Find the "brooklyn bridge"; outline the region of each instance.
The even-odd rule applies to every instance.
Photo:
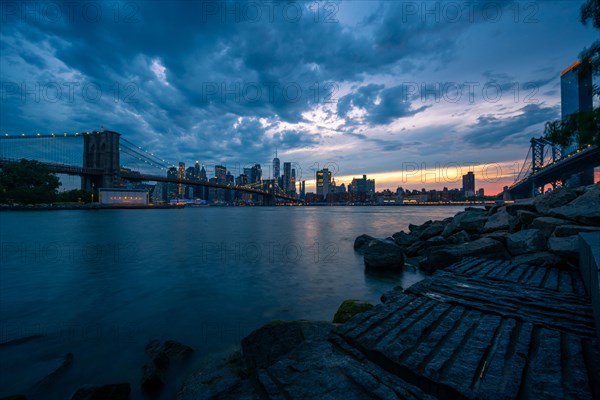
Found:
[[[141,148],[123,137],[120,133],[108,130],[57,134],[13,135],[5,134],[0,137],[0,165],[22,159],[36,160],[44,164],[53,173],[80,176],[82,189],[92,191],[102,188],[118,188],[128,183],[157,182],[189,186],[231,190],[237,192],[247,193],[259,196],[263,204],[270,205],[278,202],[299,202],[298,198],[280,188],[276,181],[254,184],[241,185],[189,178],[181,175],[175,176],[165,173],[174,166],[160,157]]]

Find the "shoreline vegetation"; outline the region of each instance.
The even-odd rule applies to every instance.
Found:
[[[395,398],[418,399],[480,398],[594,398],[599,392],[596,366],[600,361],[600,342],[579,270],[579,234],[600,233],[600,187],[599,183],[585,187],[558,189],[528,201],[490,205],[484,208],[469,207],[450,218],[413,225],[382,240],[364,234],[356,238],[354,250],[364,255],[365,270],[401,272],[405,266],[421,269],[429,276],[408,288],[397,287],[381,296],[381,303],[376,305],[360,300],[344,300],[332,321],[273,321],[248,334],[241,342],[241,350],[188,374],[174,396],[177,400],[310,398],[329,399]],[[140,385],[149,396],[157,395],[172,378],[167,373],[169,365],[183,363],[193,349],[173,341],[153,341],[145,348],[150,361],[142,367],[142,381],[81,388],[70,399],[81,400],[100,398],[129,399],[132,385]]]

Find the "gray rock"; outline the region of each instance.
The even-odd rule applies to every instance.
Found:
[[[470,241],[470,238],[468,234],[463,230],[460,231],[452,235],[447,238],[448,242],[452,244],[460,244],[465,243]]]
[[[546,241],[544,236],[539,229],[526,229],[509,235],[507,242],[507,247],[511,255],[515,256],[523,254],[532,253],[545,250],[546,248]]]
[[[364,251],[364,263],[367,268],[378,270],[401,270],[404,264],[404,254],[401,248],[392,241],[382,240],[372,240],[367,246]]]
[[[517,222],[517,218],[511,215],[508,212],[504,211],[502,212],[498,212],[493,215],[489,217],[483,228],[484,232],[490,232],[500,230],[508,230],[512,226],[514,226]]]
[[[333,319],[333,323],[344,323],[351,319],[355,315],[362,313],[371,309],[375,306],[367,301],[357,300],[344,300],[335,314]]]
[[[550,216],[567,219],[579,222],[585,225],[600,226],[600,184],[596,184],[582,195],[570,203],[560,207],[554,208],[549,211]]]
[[[245,365],[241,352],[238,351],[233,354],[223,361],[220,360],[207,363],[203,368],[188,375],[177,392],[176,399],[179,400],[253,400],[263,398],[256,387],[255,381],[251,379],[252,375]]]
[[[425,241],[423,245],[423,249],[428,249],[432,247],[441,246],[448,244],[448,241],[442,236],[435,236]]]
[[[554,231],[553,236],[560,237],[565,237],[575,235],[579,233],[583,233],[600,231],[600,227],[589,226],[577,225],[561,225],[556,227]]]
[[[557,226],[570,224],[570,221],[562,219],[551,217],[539,217],[534,220],[531,225],[532,227],[540,230],[547,238],[551,236]]]
[[[100,386],[87,386],[78,389],[70,400],[128,400],[130,397],[131,388],[129,383],[121,383],[119,384],[112,384]]]
[[[518,264],[525,264],[533,266],[548,267],[557,267],[563,265],[562,258],[554,254],[545,251],[543,252],[538,252],[529,254],[525,254],[517,256],[512,259],[512,262]]]
[[[511,233],[507,231],[496,231],[485,235],[485,237],[490,238],[496,240],[500,242],[505,246]]]
[[[359,236],[355,239],[354,246],[354,250],[359,251],[364,251],[365,247],[372,241],[377,239],[373,237],[365,234],[364,234]]]
[[[548,248],[551,252],[567,258],[574,259],[579,259],[579,242],[577,234],[572,236],[564,237],[551,237],[548,241]]]
[[[577,194],[572,190],[564,187],[560,187],[550,192],[538,197],[534,200],[534,204],[536,209],[539,213],[546,214],[550,211],[550,209],[566,205],[577,198]]]
[[[413,232],[418,233],[422,231],[434,221],[430,220],[420,225],[409,224],[408,228],[411,233]]]
[[[510,257],[503,245],[499,241],[488,238],[482,238],[477,240],[457,245],[435,247],[428,250],[427,255],[427,260],[431,267],[436,269],[443,268],[466,257],[477,257],[493,259],[508,259]]]
[[[452,221],[443,229],[442,236],[447,237],[461,230],[465,230],[468,233],[481,233],[487,221],[487,216],[485,212],[473,211],[467,211],[456,214]]]
[[[525,200],[523,201],[518,201],[514,203],[510,203],[505,205],[505,211],[509,213],[511,215],[516,216],[519,210],[535,212],[536,210],[533,200]]]
[[[433,237],[441,235],[446,225],[446,224],[440,221],[435,221],[427,226],[425,229],[420,232],[418,238],[421,240],[427,240]]]
[[[242,340],[242,350],[244,358],[248,366],[254,371],[267,368],[275,363],[296,348],[303,342],[312,338],[324,332],[329,332],[334,325],[327,322],[297,321],[274,321],[252,332]]]
[[[400,246],[409,246],[419,240],[417,236],[416,235],[408,234],[402,231],[396,233],[392,235],[392,237],[396,244]]]
[[[540,216],[539,214],[531,211],[525,210],[518,210],[517,213],[517,217],[522,224],[526,225],[530,225],[533,221],[536,218]]]
[[[143,366],[141,386],[146,392],[155,393],[159,391],[164,385],[166,381],[166,374],[172,362],[178,360],[183,360],[190,356],[193,352],[192,348],[176,341],[168,340],[161,344],[160,340],[152,340],[147,345],[145,349],[146,354],[153,360]]]
[[[419,255],[422,251],[424,248],[424,241],[419,240],[414,243],[407,248],[406,249],[406,255],[409,257],[415,257]]]

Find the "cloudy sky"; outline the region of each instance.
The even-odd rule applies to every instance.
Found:
[[[270,176],[269,164],[277,148],[280,160],[294,162],[299,176],[310,186],[316,169],[329,165],[340,184],[364,173],[376,179],[377,189],[461,187],[460,176],[473,169],[478,186],[493,194],[512,181],[527,152],[529,138],[542,135],[544,122],[560,117],[560,72],[574,61],[582,49],[598,37],[596,31],[579,23],[580,1],[356,1],[274,2],[252,1],[189,1],[178,2],[1,2],[1,134],[73,132],[105,128],[121,132],[124,138],[173,163],[200,161],[208,166],[221,163],[234,170],[252,163],[262,163],[265,176]]]

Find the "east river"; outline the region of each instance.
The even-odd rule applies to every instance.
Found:
[[[192,347],[196,350],[186,369],[170,377],[162,398],[173,398],[176,387],[187,373],[238,348],[240,340],[251,331],[270,321],[296,319],[331,320],[340,303],[346,299],[363,299],[378,303],[381,294],[397,285],[406,287],[422,278],[421,273],[408,269],[399,275],[375,275],[365,272],[362,257],[352,250],[355,237],[364,233],[379,237],[386,237],[413,224],[452,216],[464,207],[407,207],[205,207],[176,210],[31,211],[0,213],[0,397],[18,393],[27,394],[30,399],[68,399],[81,385],[131,382],[133,399],[143,398],[140,389],[142,365],[148,361],[144,348],[151,339],[176,340]],[[67,352],[74,356],[72,365],[40,385],[39,381],[52,372]],[[34,337],[24,342],[6,342],[30,336]]]

